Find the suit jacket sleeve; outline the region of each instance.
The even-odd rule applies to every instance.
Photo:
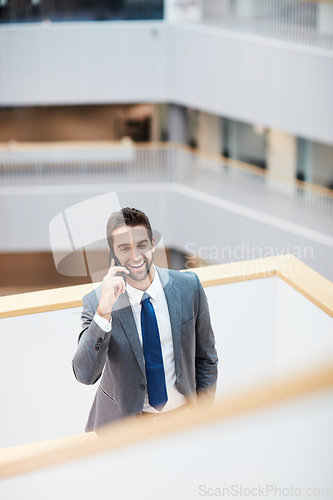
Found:
[[[211,324],[208,304],[206,295],[198,277],[197,278],[199,294],[199,303],[196,321],[196,351],[195,358],[196,380],[196,389],[200,399],[205,398],[213,400],[215,395],[217,378],[217,367],[218,361],[217,352],[215,346],[215,338]]]
[[[95,311],[88,297],[86,295],[82,300],[83,309],[82,312],[82,331],[79,337],[78,347],[72,362],[73,369],[76,379],[85,384],[94,384],[101,376],[105,363],[108,349],[108,345],[111,337],[111,332],[106,332],[101,329],[93,319]]]

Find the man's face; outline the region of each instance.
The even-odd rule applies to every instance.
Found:
[[[142,281],[147,278],[153,262],[153,245],[155,240],[153,239],[151,244],[146,227],[141,225],[133,227],[125,226],[119,228],[112,232],[113,242],[113,250],[121,266],[125,267],[130,273],[127,277],[136,281]]]

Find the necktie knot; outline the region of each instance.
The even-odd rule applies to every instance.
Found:
[[[150,303],[150,296],[145,292],[142,297],[141,304],[146,305],[149,301]]]

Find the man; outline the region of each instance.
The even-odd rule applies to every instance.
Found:
[[[92,384],[101,379],[89,416],[86,431],[90,431],[121,418],[132,415],[151,417],[164,415],[171,411],[180,411],[191,403],[195,404],[198,395],[212,401],[214,397],[217,377],[217,356],[206,296],[197,275],[191,272],[171,271],[154,267],[153,256],[155,241],[148,217],[142,212],[133,208],[125,208],[112,214],[107,223],[107,236],[110,252],[110,268],[100,287],[83,297],[82,328],[77,351],[73,360],[73,368],[76,379],[85,384]]]

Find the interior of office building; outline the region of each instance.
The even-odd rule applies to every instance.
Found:
[[[310,496],[330,498],[332,491],[333,336],[333,5],[331,0],[70,0],[0,0],[0,302],[2,399],[0,457],[0,496],[7,500],[70,498],[75,486],[79,498],[157,498],[191,499],[201,496]],[[220,364],[214,407],[199,406],[187,415],[171,416],[153,427],[130,419],[107,426],[99,438],[83,429],[97,386],[83,386],[74,379],[70,363],[77,345],[83,296],[101,283],[109,267],[105,226],[111,211],[127,206],[140,208],[147,214],[158,237],[154,261],[158,267],[197,273],[207,296]],[[147,470],[152,470],[151,487],[147,488]]]

